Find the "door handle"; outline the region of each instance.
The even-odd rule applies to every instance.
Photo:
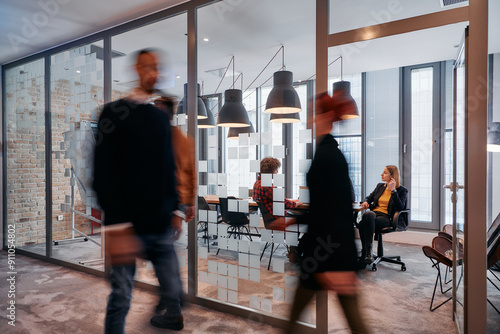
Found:
[[[456,191],[464,188],[464,186],[459,184],[458,182],[456,183],[451,182],[449,185],[443,185],[443,188],[446,189],[450,189],[452,191]]]

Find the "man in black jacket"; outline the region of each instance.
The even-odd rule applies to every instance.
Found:
[[[161,295],[159,309],[166,308],[167,313],[151,318],[151,324],[157,327],[179,330],[183,328],[183,320],[180,307],[181,288],[178,263],[173,244],[180,234],[182,223],[178,209],[178,203],[175,182],[175,166],[172,147],[170,123],[167,115],[149,103],[159,75],[158,66],[159,53],[152,50],[143,50],[137,53],[135,68],[139,78],[139,87],[135,88],[126,98],[106,104],[99,119],[94,165],[94,186],[99,202],[105,214],[104,225],[131,223],[147,257],[153,264],[160,286]],[[134,263],[123,265],[111,264],[110,279],[112,290],[108,302],[105,323],[105,333],[125,333],[125,318],[129,310],[135,265]]]

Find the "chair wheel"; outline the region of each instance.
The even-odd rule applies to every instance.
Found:
[[[88,238],[84,238],[85,243],[87,240],[88,242]]]
[[[374,271],[377,271],[377,269],[376,265],[372,265],[372,269],[370,270]]]
[[[406,266],[402,265],[401,268],[402,271],[406,271]]]
[[[60,244],[56,241],[54,241],[54,245],[58,246],[56,245]]]

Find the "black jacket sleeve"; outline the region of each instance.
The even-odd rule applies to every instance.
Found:
[[[383,186],[383,183],[379,183],[372,192],[371,194],[366,197],[364,201],[367,202],[370,206],[371,207],[380,196],[380,187]]]
[[[405,209],[406,207],[406,203],[407,199],[408,191],[404,186],[400,186],[395,192],[391,194],[391,198],[395,211],[400,211]]]
[[[116,126],[112,118],[112,114],[110,104],[108,104],[103,107],[102,113],[98,121],[94,161],[94,172],[93,187],[96,192],[100,206],[103,208],[107,208],[112,205],[113,189],[113,176],[112,171],[116,170],[115,161],[113,154],[113,142],[119,140]]]

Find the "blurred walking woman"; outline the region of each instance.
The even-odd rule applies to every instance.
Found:
[[[373,262],[372,247],[373,239],[375,231],[379,231],[384,228],[391,226],[392,218],[396,212],[405,209],[408,191],[405,187],[400,185],[400,174],[398,168],[393,165],[389,165],[384,168],[380,178],[383,182],[378,184],[375,189],[365,200],[361,205],[364,209],[368,209],[372,210],[364,213],[358,226],[362,245],[362,258],[365,264],[369,264]]]
[[[310,209],[305,222],[308,226],[308,231],[301,239],[299,243],[300,267],[301,273],[299,283],[291,310],[290,321],[285,333],[296,333],[296,323],[301,313],[318,290],[332,290],[336,292],[350,327],[353,333],[367,333],[366,327],[359,311],[357,290],[358,280],[356,273],[357,267],[357,253],[352,215],[351,183],[348,174],[348,166],[344,156],[338,147],[338,143],[331,134],[333,122],[344,119],[343,115],[353,107],[354,101],[347,101],[342,94],[334,94],[331,98],[326,92],[317,97],[315,122],[318,145],[309,171],[307,175],[307,183],[310,193]]]

